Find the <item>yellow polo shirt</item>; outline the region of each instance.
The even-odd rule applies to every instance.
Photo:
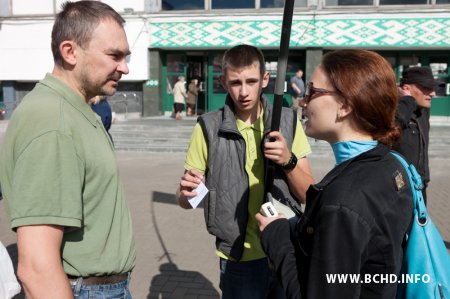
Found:
[[[264,133],[264,118],[262,112],[260,116],[253,124],[249,125],[238,119],[236,121],[237,128],[245,140],[246,146],[246,164],[245,166],[249,181],[249,189],[248,220],[244,245],[244,249],[241,261],[249,261],[264,258],[265,254],[261,248],[258,226],[254,216],[259,210],[265,196],[264,189],[264,157],[260,147]],[[184,166],[186,170],[196,169],[204,173],[207,168],[208,157],[207,146],[201,127],[197,122],[192,134],[189,147]],[[297,127],[292,146],[292,151],[298,158],[302,158],[311,152],[311,149],[304,132],[301,124],[297,119]],[[216,250],[217,256],[227,259],[232,259],[220,251]]]

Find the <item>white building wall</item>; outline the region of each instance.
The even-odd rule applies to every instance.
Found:
[[[60,11],[61,5],[63,3],[67,0],[11,0],[11,9],[13,15],[50,15],[56,12]],[[121,13],[125,11],[125,8],[130,8],[137,12],[144,12],[145,0],[103,0],[102,2],[106,3],[112,7],[117,11]]]
[[[50,37],[52,21],[16,21],[14,22],[7,22],[3,23],[0,32],[0,80],[5,81],[33,81],[40,80],[48,72],[52,70],[53,62],[50,46]]]
[[[54,20],[50,18],[46,20],[13,20],[5,21],[1,24],[0,33],[0,81],[37,81],[43,78],[44,74],[53,70],[53,59],[50,46],[51,38],[51,32]],[[122,78],[125,81],[144,81],[148,79],[148,33],[144,20],[137,18],[132,19],[128,19],[125,25],[125,29],[132,53],[129,59],[129,65],[130,73]]]
[[[11,0],[8,5],[3,5],[4,10],[9,7],[10,12],[15,18],[7,18],[0,22],[0,81],[37,81],[43,78],[45,74],[53,70],[53,59],[51,51],[51,32],[54,20],[54,13],[60,11],[61,5],[67,0]],[[144,81],[148,79],[148,50],[149,38],[146,21],[142,18],[132,15],[123,15],[126,20],[125,29],[132,53],[128,60],[128,65],[131,73],[122,77],[124,81]],[[105,0],[101,1],[108,4],[121,13],[127,8],[131,8],[135,12],[143,12],[145,0]],[[3,11],[1,15],[11,15]]]
[[[148,55],[149,35],[147,20],[138,18],[134,19],[126,19],[125,28],[126,33],[130,48],[131,54],[128,59],[128,65],[130,70],[129,74],[122,77],[122,80],[127,81],[144,81],[148,79],[149,67]]]
[[[144,10],[145,1],[143,0],[125,0],[127,1],[121,0],[105,0],[101,2],[106,3],[119,12],[124,12],[126,7],[127,8],[131,8],[136,12],[143,12]]]
[[[53,4],[53,0],[32,0],[34,1],[26,0],[11,0],[12,8],[12,15],[23,15],[34,14],[32,15],[41,14],[52,14],[54,10]]]

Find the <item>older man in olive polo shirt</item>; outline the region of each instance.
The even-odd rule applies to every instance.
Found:
[[[111,95],[116,91],[118,79],[129,71],[125,60],[130,51],[123,27],[124,20],[110,6],[98,1],[79,1],[65,4],[56,18],[52,34],[52,47],[55,63],[53,72],[40,81],[15,110],[9,123],[0,157],[0,176],[8,215],[13,229],[17,232],[19,257],[18,274],[28,298],[88,298],[90,291],[95,290],[96,298],[131,298],[128,288],[129,275],[135,264],[135,248],[130,213],[125,200],[112,143],[99,118],[87,102],[95,95]]]

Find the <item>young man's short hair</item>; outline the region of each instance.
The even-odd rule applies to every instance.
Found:
[[[231,69],[238,70],[244,68],[254,65],[259,64],[259,68],[261,77],[265,74],[265,61],[264,56],[261,50],[256,47],[248,45],[238,45],[227,50],[224,55],[222,61],[222,71],[226,76],[226,70]]]

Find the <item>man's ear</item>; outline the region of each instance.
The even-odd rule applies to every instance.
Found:
[[[401,87],[402,90],[407,91],[411,91],[411,85],[409,84],[403,84]]]
[[[75,65],[77,61],[76,57],[77,49],[77,45],[72,41],[68,41],[66,40],[61,43],[59,47],[60,52],[64,62],[72,66],[74,66]]]
[[[226,79],[224,75],[220,75],[219,80],[223,88],[228,92],[228,88],[226,83]]]
[[[263,75],[262,82],[262,88],[268,87],[267,86],[269,82],[270,78],[269,72],[265,72]]]
[[[399,96],[401,97],[406,96],[411,96],[411,85],[407,84],[403,84],[403,85],[398,87]]]

